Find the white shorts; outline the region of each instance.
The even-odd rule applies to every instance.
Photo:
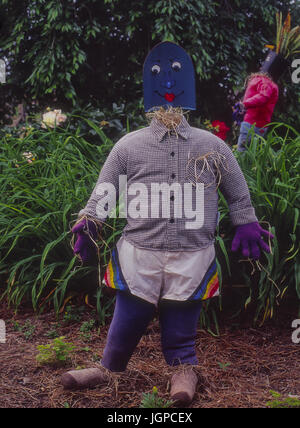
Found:
[[[219,285],[214,244],[204,249],[193,251],[166,251],[143,249],[135,247],[122,236],[113,251],[111,259],[107,267],[104,279],[104,283],[111,288],[128,291],[132,294],[141,298],[155,305],[162,299],[181,301],[192,300],[204,300],[219,295]]]

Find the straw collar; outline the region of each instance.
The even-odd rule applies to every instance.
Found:
[[[158,142],[161,142],[167,133],[169,133],[172,135],[177,134],[185,140],[187,140],[189,137],[191,133],[191,128],[184,116],[182,116],[182,119],[179,125],[178,125],[174,131],[169,129],[160,121],[156,118],[153,118],[150,124],[150,129],[153,134]]]

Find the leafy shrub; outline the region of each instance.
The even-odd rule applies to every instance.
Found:
[[[45,345],[38,345],[36,349],[40,352],[36,357],[37,361],[42,365],[64,365],[70,361],[73,352],[76,347],[71,343],[65,342],[63,335],[62,337],[57,338],[53,339],[52,343]]]
[[[85,139],[91,143],[99,144],[99,132],[97,128],[95,130],[94,125],[101,127],[105,131],[105,135],[110,139],[116,141],[132,129],[137,129],[140,127],[145,125],[145,116],[143,111],[137,103],[117,104],[112,102],[112,105],[99,108],[94,107],[90,104],[83,108],[76,108],[72,110],[68,126],[68,131],[75,134],[79,127],[80,129],[80,136],[84,136]]]

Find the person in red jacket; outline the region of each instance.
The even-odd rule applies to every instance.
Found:
[[[278,99],[278,87],[269,74],[261,72],[250,75],[242,104],[246,110],[245,116],[240,128],[240,135],[238,141],[238,151],[246,151],[246,146],[249,140],[249,130],[253,128],[255,134],[262,136],[266,135],[267,129],[266,125],[270,123],[274,109]]]

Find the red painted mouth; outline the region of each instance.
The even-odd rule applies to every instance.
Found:
[[[175,95],[172,93],[165,93],[164,98],[167,100],[165,101],[172,102],[173,102],[175,98]]]

